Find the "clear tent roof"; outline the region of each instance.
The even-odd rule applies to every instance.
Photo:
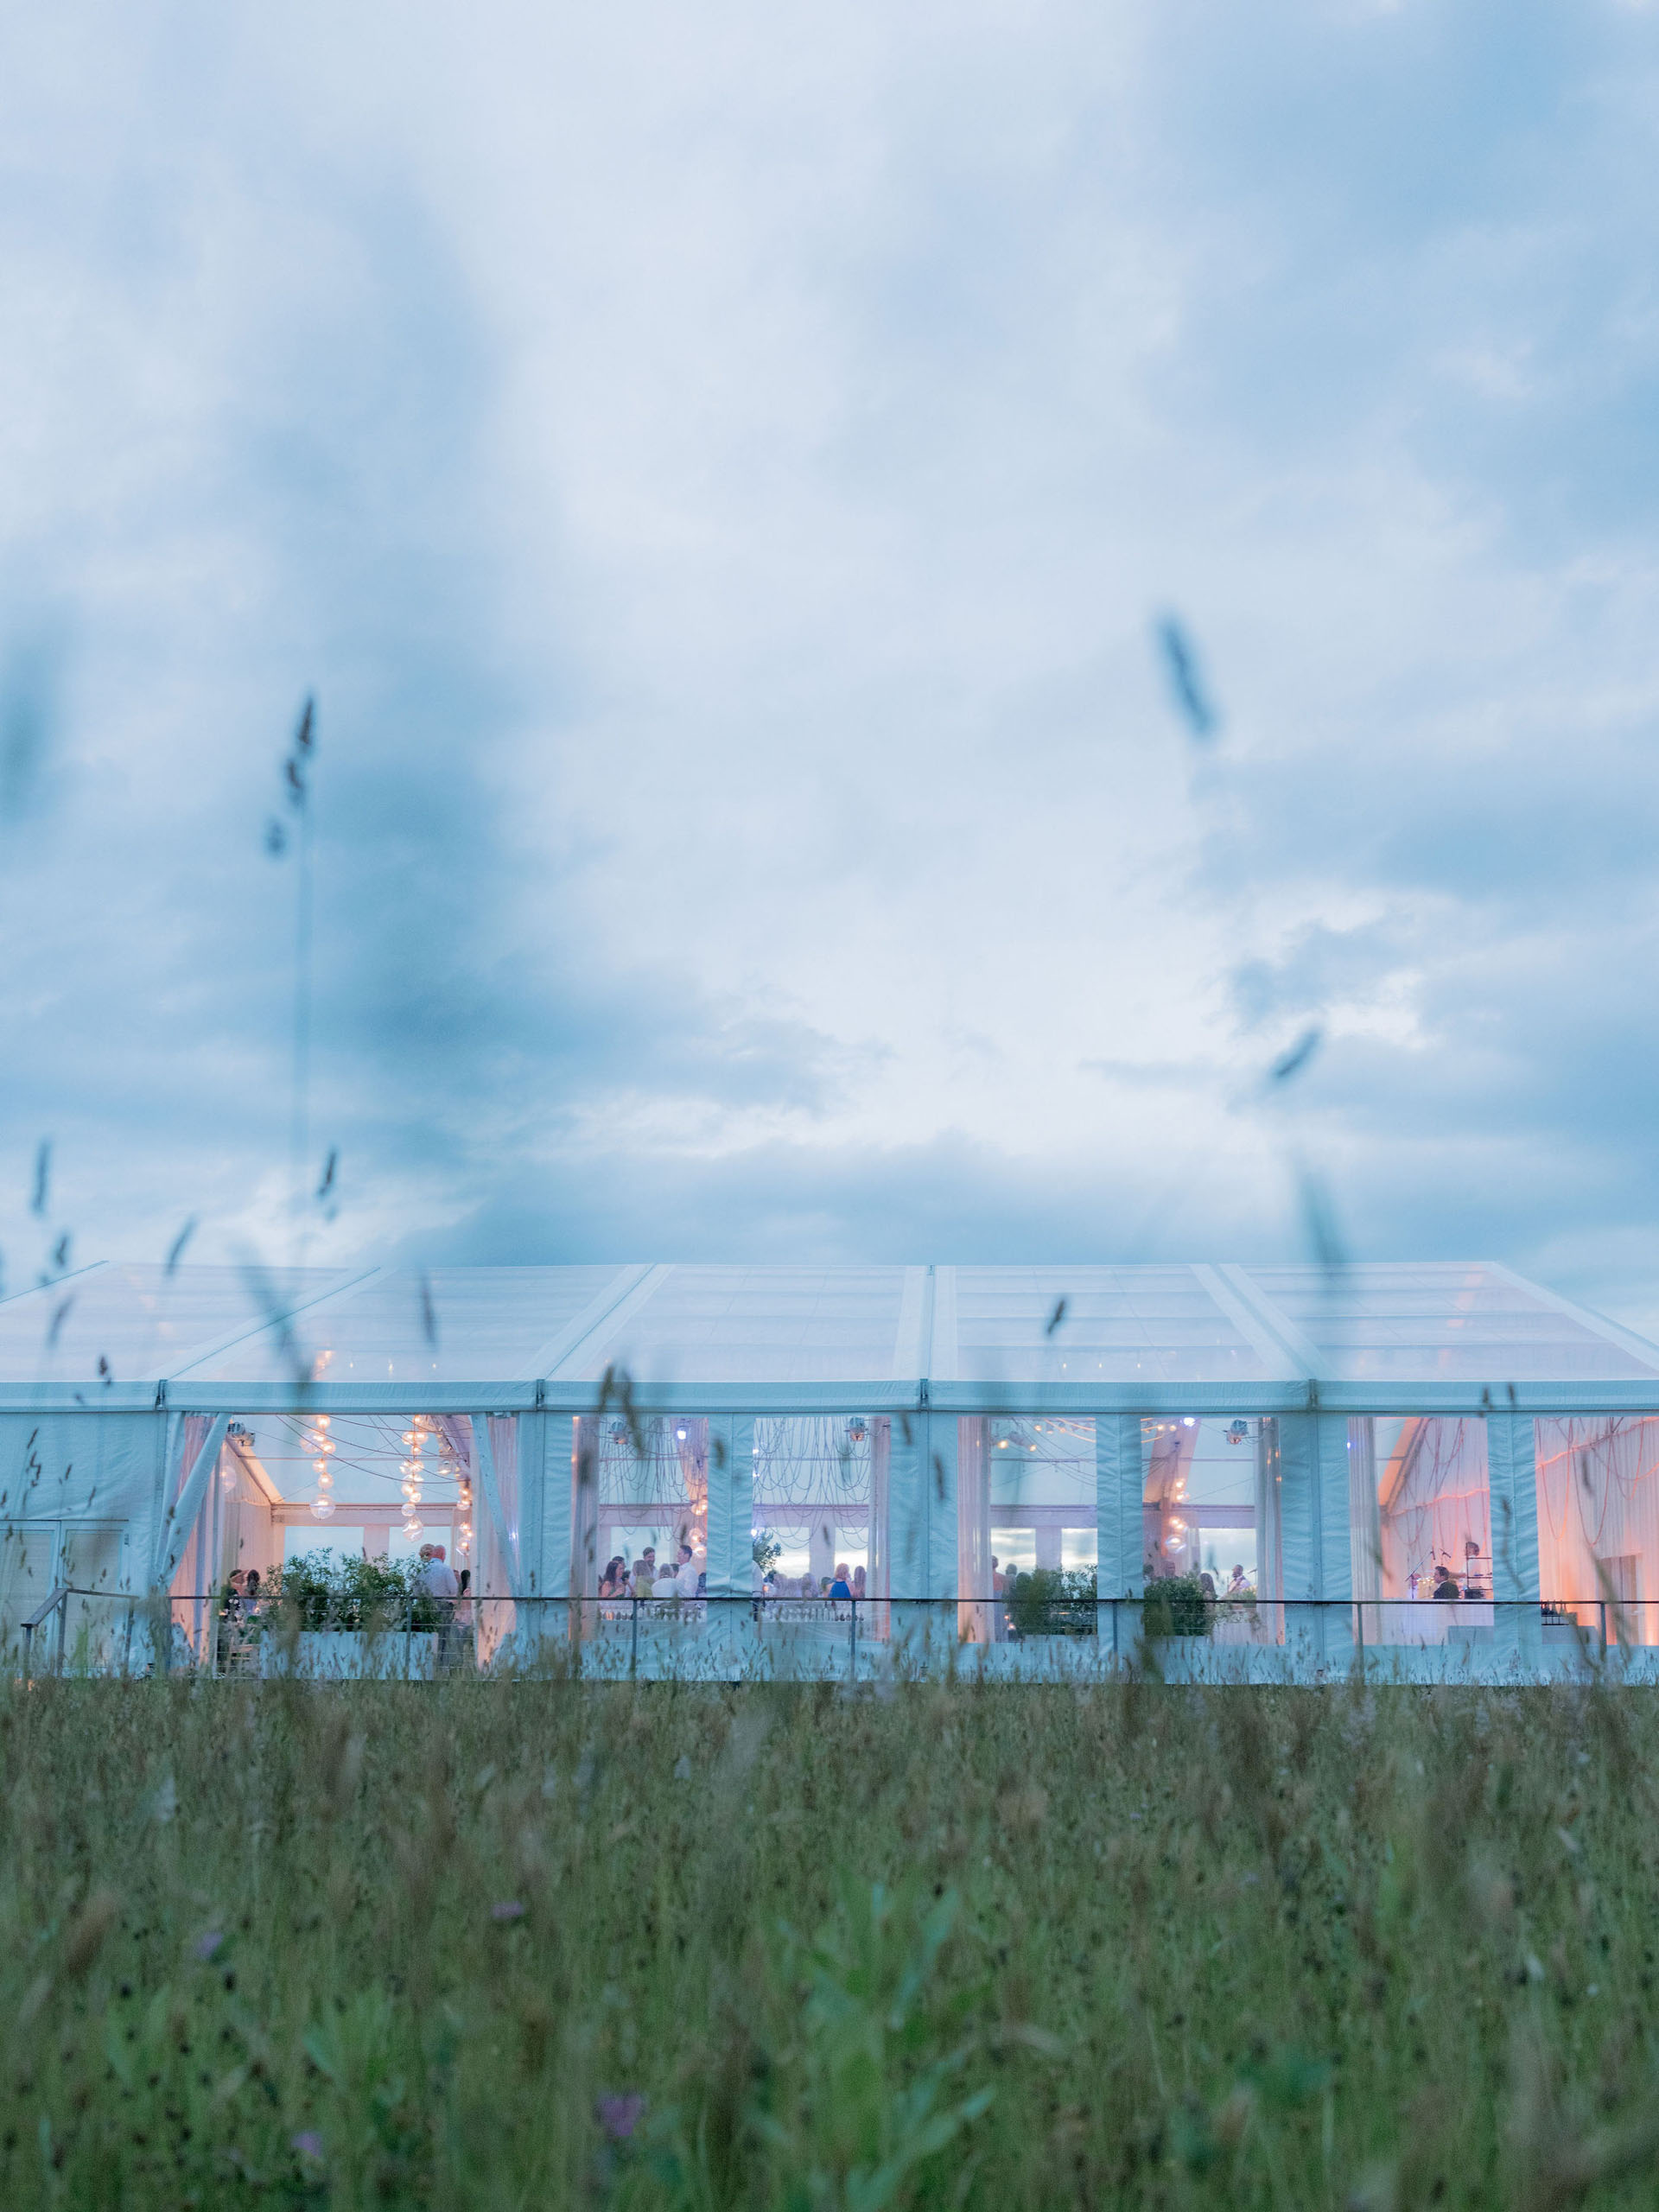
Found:
[[[1249,1402],[1268,1386],[1347,1385],[1396,1395],[1415,1386],[1548,1387],[1659,1395],[1659,1348],[1491,1262],[1354,1265],[1334,1275],[1310,1268],[1246,1268],[1220,1263],[1012,1267],[653,1265],[270,1271],[103,1263],[0,1303],[0,1395],[19,1404],[67,1394],[78,1404],[133,1402],[164,1384],[168,1402],[222,1404],[245,1389],[254,1403],[335,1390],[389,1404],[505,1402],[541,1384],[550,1403],[588,1400],[608,1367],[626,1365],[637,1383],[664,1392],[887,1389],[896,1403],[928,1381],[940,1403],[975,1389],[1017,1404],[1025,1395],[1060,1392],[1077,1403],[1193,1392]]]

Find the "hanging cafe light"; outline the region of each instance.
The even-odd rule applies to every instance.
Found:
[[[301,1432],[300,1446],[310,1465],[311,1478],[316,1484],[317,1494],[309,1504],[313,1518],[324,1522],[333,1517],[337,1507],[331,1495],[333,1475],[328,1459],[338,1449],[330,1433],[331,1416],[321,1414],[312,1416],[310,1425]]]
[[[423,1415],[411,1416],[411,1424],[401,1439],[409,1455],[400,1464],[404,1503],[403,1534],[410,1543],[418,1543],[425,1532],[420,1516],[424,1472],[424,1453],[429,1431],[427,1421]]]

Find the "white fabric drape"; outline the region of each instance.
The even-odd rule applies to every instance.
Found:
[[[524,1594],[521,1577],[518,1517],[518,1417],[486,1415],[470,1420],[471,1461],[475,1470],[474,1513],[479,1570],[475,1578],[478,1652],[480,1662],[486,1662],[517,1630],[518,1610],[516,1601]]]
[[[172,1499],[159,1529],[149,1585],[153,1591],[188,1586],[178,1579],[187,1564],[194,1570],[200,1566],[197,1526],[210,1477],[216,1466],[229,1425],[229,1416],[184,1415],[169,1441],[167,1489]]]
[[[967,1416],[957,1421],[957,1489],[959,1588],[957,1633],[963,1642],[988,1645],[995,1638],[992,1597],[987,1422],[983,1416]]]
[[[1610,1634],[1645,1644],[1659,1640],[1659,1421],[1640,1415],[1539,1421],[1536,1486],[1541,1596],[1579,1611],[1589,1622],[1606,1608]]]

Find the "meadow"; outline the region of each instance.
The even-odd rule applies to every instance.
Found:
[[[436,1684],[54,1681],[0,1691],[4,2060],[0,2201],[10,2207],[1336,2207],[1651,2205],[1658,2185],[1659,1706],[1643,1692],[1444,1688],[1190,1689],[1139,1681],[1077,1689],[917,1684],[877,1692],[466,1679]]]

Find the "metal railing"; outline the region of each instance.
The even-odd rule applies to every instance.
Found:
[[[206,1676],[431,1680],[472,1674],[580,1675],[600,1679],[814,1679],[857,1682],[945,1673],[1027,1679],[1157,1673],[1167,1680],[1327,1680],[1357,1672],[1369,1678],[1548,1680],[1618,1664],[1629,1679],[1659,1678],[1659,1600],[1300,1599],[1172,1600],[1158,1592],[1091,1600],[1070,1596],[1039,1602],[975,1595],[933,1599],[725,1596],[594,1599],[478,1597],[467,1607],[417,1595],[365,1612],[346,1603],[273,1599],[226,1610],[221,1592],[156,1597],[65,1586],[54,1589],[6,1643],[0,1670],[33,1678],[36,1631],[57,1621],[52,1672],[120,1678],[183,1672]]]
[[[56,1671],[61,1674],[64,1656],[65,1619],[67,1599],[72,1593],[68,1586],[60,1586],[54,1589],[44,1603],[22,1622],[22,1677],[26,1685],[31,1677],[34,1635],[55,1612],[58,1621]]]

